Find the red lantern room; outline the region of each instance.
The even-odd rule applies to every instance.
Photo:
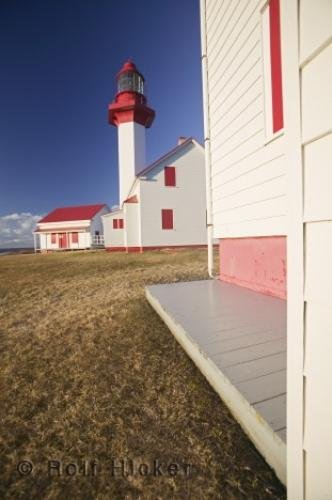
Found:
[[[146,128],[149,128],[154,120],[155,114],[154,110],[147,106],[147,100],[144,94],[144,77],[137,69],[135,65],[132,61],[128,60],[123,66],[117,75],[117,93],[114,100],[109,106],[109,123],[117,127],[120,123],[135,122],[142,125]]]

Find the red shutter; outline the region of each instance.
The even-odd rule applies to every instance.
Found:
[[[125,228],[124,227],[124,220],[123,219],[119,219],[119,226],[117,226],[121,229]]]
[[[53,233],[51,235],[51,244],[56,244],[56,235],[57,234]]]
[[[270,47],[271,69],[272,100],[273,130],[274,133],[282,129],[283,127],[283,106],[282,83],[281,52],[280,29],[280,9],[279,0],[270,0],[269,5],[270,36]]]
[[[113,229],[117,229],[118,227],[118,219],[113,219]]]
[[[173,210],[171,209],[162,209],[162,229],[173,229]]]
[[[72,243],[78,243],[78,233],[72,233],[71,237]]]
[[[164,169],[164,174],[165,186],[176,186],[176,178],[175,167],[171,166],[166,166]]]

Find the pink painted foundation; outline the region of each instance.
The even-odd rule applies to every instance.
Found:
[[[219,240],[220,270],[220,279],[227,282],[251,289],[258,292],[284,299],[286,299],[287,295],[286,270],[287,270],[286,255],[286,236],[274,236],[269,237],[228,238]]]

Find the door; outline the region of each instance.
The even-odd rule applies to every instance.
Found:
[[[67,248],[67,234],[65,233],[60,233],[59,236],[59,248],[63,249]]]

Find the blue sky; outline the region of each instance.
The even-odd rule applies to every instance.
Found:
[[[0,235],[0,246],[28,242],[37,217],[58,206],[104,202],[112,206],[118,202],[117,147],[116,129],[107,124],[107,107],[115,92],[115,75],[127,58],[132,58],[146,79],[148,100],[156,112],[155,122],[147,132],[147,164],[175,146],[178,135],[193,136],[202,141],[203,130],[200,51],[199,0],[145,0],[141,3],[130,0],[0,0],[0,6]]]

